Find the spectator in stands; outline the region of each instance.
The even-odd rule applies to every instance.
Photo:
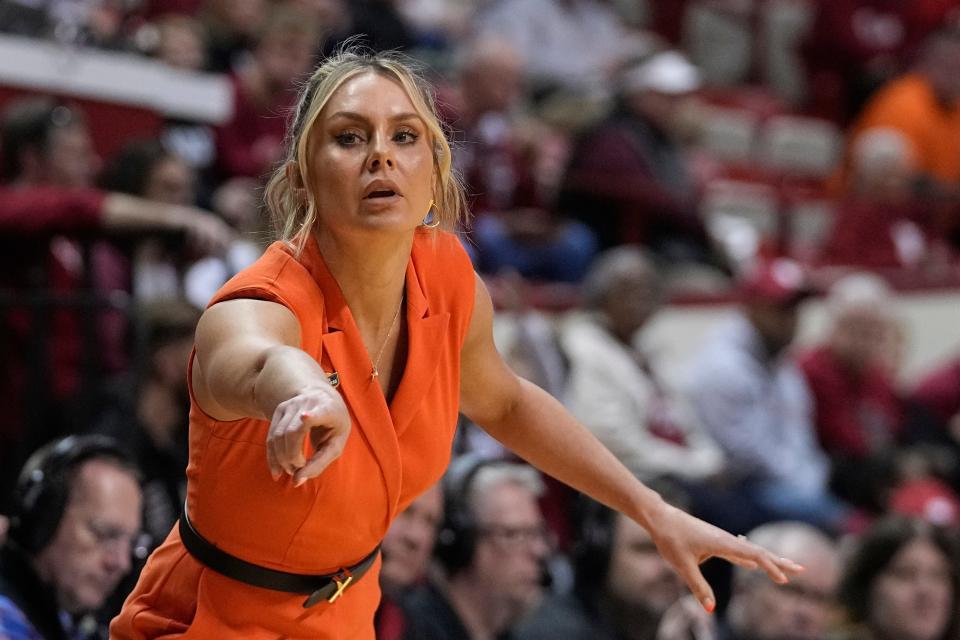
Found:
[[[233,73],[244,63],[244,58],[255,45],[258,32],[263,26],[267,10],[267,2],[263,0],[204,0],[199,15],[207,32],[207,58],[209,70],[218,73]]]
[[[544,562],[550,549],[548,533],[537,503],[544,486],[537,472],[525,465],[463,457],[447,474],[447,502],[435,554],[444,571],[427,586],[410,595],[404,605],[408,626],[406,638],[410,640],[460,640],[464,638],[491,638],[501,636],[540,603],[543,589]]]
[[[535,87],[535,91],[542,92],[558,88],[585,90],[605,87],[617,66],[629,52],[629,34],[615,10],[600,0],[504,0],[482,8],[474,19],[477,35],[504,38],[519,52],[522,63]],[[571,55],[572,47],[576,47],[577,55]],[[588,42],[591,46],[579,46]]]
[[[666,613],[657,636],[657,640],[756,640],[822,640],[828,637],[836,620],[836,591],[840,576],[840,555],[836,544],[820,530],[805,523],[778,520],[761,526],[748,533],[748,539],[777,553],[797,558],[806,570],[788,585],[764,585],[757,572],[743,568],[734,568],[733,593],[724,618],[719,623],[708,616],[686,595]]]
[[[696,189],[680,137],[680,106],[701,84],[699,71],[678,52],[666,51],[654,55],[625,70],[619,77],[619,95],[615,109],[606,120],[583,136],[572,153],[561,196],[561,209],[574,215],[595,230],[603,248],[625,243],[639,243],[675,260],[709,260],[705,232],[696,212]]]
[[[877,522],[860,540],[844,571],[839,590],[839,598],[846,612],[849,629],[838,637],[855,639],[906,638],[913,640],[944,640],[955,637],[951,632],[957,621],[958,572],[956,562],[956,538],[954,533],[918,520],[894,517]]]
[[[123,194],[91,188],[97,161],[85,120],[76,109],[44,99],[29,99],[11,104],[0,121],[0,139],[4,149],[2,173],[8,184],[0,184],[0,226],[4,239],[0,260],[1,284],[16,291],[69,293],[79,291],[84,280],[97,292],[126,291],[128,278],[124,260],[113,246],[103,242],[91,243],[87,264],[80,245],[69,237],[84,233],[185,231],[194,246],[203,251],[219,250],[229,242],[233,234],[223,222],[201,210],[188,206],[162,204]],[[36,309],[22,308],[3,313],[3,338],[10,344],[0,380],[3,398],[9,398],[8,419],[0,433],[0,476],[6,476],[0,487],[9,487],[10,475],[33,448],[68,427],[77,415],[66,406],[85,384],[96,383],[89,375],[119,371],[125,364],[122,324],[115,315],[97,314],[99,349],[90,343],[100,367],[81,380],[84,341],[79,314],[66,308],[36,314]],[[38,382],[37,372],[49,372]],[[0,490],[3,502],[8,492]],[[32,428],[23,429],[28,419]]]
[[[561,325],[559,340],[569,364],[566,405],[626,466],[643,479],[668,475],[695,482],[707,480],[719,474],[723,467],[723,453],[706,433],[686,401],[668,387],[651,355],[634,346],[642,342],[642,331],[661,304],[663,296],[659,275],[652,260],[639,248],[627,245],[602,253],[592,266],[583,286],[583,310],[569,315]]]
[[[262,251],[255,234],[264,232],[264,221],[258,209],[258,184],[254,179],[240,177],[223,182],[208,198],[215,211],[241,234],[232,240],[223,255],[206,256],[191,264],[183,260],[183,256],[157,239],[149,239],[139,244],[134,256],[133,291],[140,301],[175,298],[184,295],[199,308],[204,308],[215,291],[234,274],[253,263]],[[103,188],[173,205],[192,205],[197,199],[197,174],[190,166],[158,140],[142,140],[127,144],[107,167],[101,179]]]
[[[73,107],[43,98],[29,98],[7,106],[0,123],[0,140],[3,146],[2,183],[0,187],[0,223],[10,231],[30,232],[47,230],[64,232],[100,226],[115,230],[135,230],[139,229],[178,230],[186,232],[201,249],[209,250],[221,247],[232,235],[226,226],[205,212],[189,206],[169,206],[91,188],[99,164],[83,114]]]
[[[45,446],[29,459],[20,474],[8,539],[0,551],[0,636],[6,640],[84,640],[105,637],[94,616],[121,578],[129,571],[140,526],[141,493],[135,467],[113,440],[99,436],[71,436]]]
[[[157,35],[158,40],[154,54],[157,59],[175,68],[190,71],[204,71],[207,66],[206,31],[202,22],[190,16],[178,14],[168,14],[158,19],[156,23]]]
[[[318,43],[319,33],[311,16],[281,5],[271,9],[258,33],[249,61],[235,71],[231,78],[233,84],[234,104],[232,120],[217,129],[217,164],[221,177],[243,176],[259,179],[279,160],[286,128],[286,117],[296,106],[296,83],[309,72]]]
[[[832,286],[826,299],[830,325],[826,342],[801,355],[799,362],[813,395],[819,443],[832,460],[832,486],[837,495],[862,507],[880,510],[890,473],[889,463],[903,430],[904,412],[901,399],[894,385],[894,374],[886,366],[884,349],[894,321],[891,314],[892,295],[886,283],[877,276],[861,273],[846,276]]]
[[[876,89],[902,71],[904,61],[914,55],[918,46],[932,31],[941,26],[950,10],[956,10],[956,0],[932,2],[900,2],[896,0],[834,0],[816,4],[816,17],[804,47],[810,95],[810,112],[845,125],[859,112],[864,103]]]
[[[594,501],[585,499],[580,511],[573,557],[575,574],[573,594],[549,596],[516,630],[515,640],[552,640],[559,637],[568,640],[653,640],[662,616],[684,593],[682,583],[677,575],[659,555],[648,533],[634,522]],[[666,482],[654,480],[651,485],[672,505],[684,508],[686,499],[681,490]]]
[[[394,520],[381,545],[382,563],[380,574],[380,584],[383,596],[374,621],[378,640],[401,640],[406,633],[408,625],[402,611],[401,604],[413,589],[425,581],[434,546],[437,531],[443,517],[443,498],[442,485],[438,483],[419,497]]]
[[[469,42],[462,51],[458,82],[444,108],[448,112],[444,115],[459,137],[456,162],[468,188],[471,210],[477,214],[508,211],[520,207],[541,206],[543,198],[538,191],[531,161],[534,152],[523,129],[525,125],[542,126],[535,122],[525,122],[520,115],[528,96],[525,73],[522,61],[515,48],[501,38],[490,37]]]
[[[960,182],[960,77],[956,72],[956,62],[960,57],[960,29],[950,28],[933,33],[923,44],[917,63],[911,71],[887,83],[869,101],[853,126],[850,142],[854,146],[863,132],[875,127],[890,127],[902,133],[908,141],[919,172],[934,191],[954,192]]]
[[[35,38],[49,38],[63,45],[117,49],[129,49],[133,13],[136,5],[115,0],[103,0],[95,3],[79,2],[35,2],[31,0],[1,0],[0,5],[0,31]]]
[[[196,203],[197,180],[193,169],[185,162],[168,151],[159,140],[143,140],[128,143],[106,167],[100,180],[101,187],[107,190],[142,197],[152,201],[181,206],[190,206]],[[138,245],[133,256],[132,291],[139,300],[175,297],[181,293],[180,278],[173,253],[167,250],[160,239],[147,239]]]
[[[364,44],[377,51],[396,50],[407,51],[415,45],[414,34],[404,15],[399,9],[397,0],[353,0],[347,4],[349,13],[350,27],[348,35],[356,35],[361,37]]]
[[[822,262],[833,265],[849,265],[875,269],[904,268],[918,269],[934,267],[947,259],[946,237],[937,227],[930,205],[918,198],[915,189],[917,178],[917,163],[911,143],[901,131],[888,127],[876,127],[862,132],[851,148],[843,192],[838,201],[834,225],[821,257]],[[870,237],[871,242],[862,242],[863,237]]]
[[[494,274],[511,269],[528,278],[559,281],[579,281],[596,252],[596,239],[584,224],[563,219],[550,210],[555,198],[537,174],[546,143],[557,134],[538,122],[518,116],[526,94],[524,71],[517,51],[505,40],[488,38],[471,43],[464,52],[455,110],[449,117],[455,130],[460,131],[456,159],[471,198],[470,205],[476,216],[471,237],[476,244],[478,269],[484,273]]]
[[[186,482],[185,471],[187,465],[189,396],[183,377],[188,367],[199,310],[183,300],[170,299],[157,301],[143,305],[138,312],[144,333],[143,360],[135,374],[115,385],[102,413],[93,425],[93,430],[117,439],[133,457],[141,471],[144,494],[144,529],[156,546],[166,537],[181,511],[185,497]]]
[[[759,506],[766,520],[792,519],[805,521],[832,530],[840,528],[848,512],[827,490],[829,462],[816,440],[813,402],[802,373],[787,353],[795,334],[801,304],[811,289],[804,270],[794,262],[783,258],[760,263],[741,281],[741,309],[714,332],[693,362],[687,388],[699,418],[729,459],[729,468],[739,476],[737,488],[744,504]],[[726,511],[707,517],[721,523],[731,514]]]
[[[758,545],[773,549],[776,554],[799,558],[806,570],[788,585],[764,585],[758,578],[758,572],[737,567],[734,571],[733,593],[726,616],[727,633],[721,632],[721,636],[731,640],[778,640],[782,638],[797,640],[820,640],[825,637],[833,622],[835,592],[840,576],[839,555],[835,544],[819,530],[805,523],[782,521],[764,525],[750,532],[747,539]]]
[[[195,174],[185,162],[168,151],[160,141],[154,139],[129,141],[106,167],[100,181],[101,186],[105,189],[142,197],[149,200],[173,205],[188,206],[193,205],[197,199],[197,187]]]

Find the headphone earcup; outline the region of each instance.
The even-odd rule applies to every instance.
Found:
[[[435,544],[434,554],[449,575],[456,573],[470,564],[473,555],[475,540],[475,528],[470,517],[460,505],[450,505],[445,514],[444,522],[438,533]]]
[[[32,455],[22,469],[15,488],[10,526],[8,536],[30,555],[36,554],[48,545],[54,537],[67,506],[70,493],[69,480],[71,470],[86,460],[96,456],[107,456],[133,465],[128,456],[114,439],[99,435],[71,435],[44,446]]]
[[[434,548],[434,555],[449,575],[454,574],[466,567],[472,562],[477,537],[476,524],[468,500],[475,478],[482,469],[500,463],[500,460],[479,458],[464,460],[459,469],[454,470],[454,477],[447,482],[445,489],[445,506],[443,523],[438,532]]]
[[[14,503],[9,536],[28,553],[33,554],[43,549],[53,538],[66,506],[68,489],[64,475],[58,464],[65,454],[66,446],[60,440],[56,445],[40,450],[37,459],[28,462],[20,476],[14,494]]]

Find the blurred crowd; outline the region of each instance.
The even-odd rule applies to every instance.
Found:
[[[64,94],[19,96],[0,105],[0,481],[0,639],[96,637],[131,587],[144,556],[175,524],[184,500],[189,396],[184,382],[197,318],[215,290],[259,256],[271,237],[261,200],[264,177],[282,156],[286,123],[299,84],[319,57],[346,42],[406,52],[428,69],[469,196],[472,220],[462,239],[503,311],[507,355],[517,370],[558,397],[626,466],[677,506],[807,566],[789,585],[774,585],[749,569],[709,563],[704,567],[720,597],[720,613],[708,616],[690,599],[640,526],[540,475],[465,422],[448,476],[398,518],[384,544],[378,638],[662,640],[943,640],[960,638],[960,356],[947,336],[940,362],[920,376],[905,380],[905,320],[897,314],[898,286],[960,285],[960,0],[926,0],[0,0],[0,36],[148,58],[190,74],[221,74],[231,86],[232,115],[219,125],[167,117],[148,138],[110,142],[119,152],[101,158],[84,108]],[[661,307],[690,298],[726,301],[715,328],[687,364],[665,363],[647,334]],[[815,343],[797,347],[798,317],[812,299],[826,308],[827,324]],[[50,629],[28,627],[38,614]]]

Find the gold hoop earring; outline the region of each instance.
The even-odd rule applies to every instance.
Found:
[[[423,227],[431,229],[436,228],[440,225],[441,220],[436,210],[434,201],[431,200],[427,215],[422,223]]]

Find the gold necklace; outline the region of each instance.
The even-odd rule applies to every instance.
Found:
[[[396,326],[400,311],[403,306],[404,296],[402,293],[401,299],[394,316],[387,334],[382,344],[381,345],[376,358],[372,363],[371,382],[375,380],[379,375],[378,367],[385,348]]]

